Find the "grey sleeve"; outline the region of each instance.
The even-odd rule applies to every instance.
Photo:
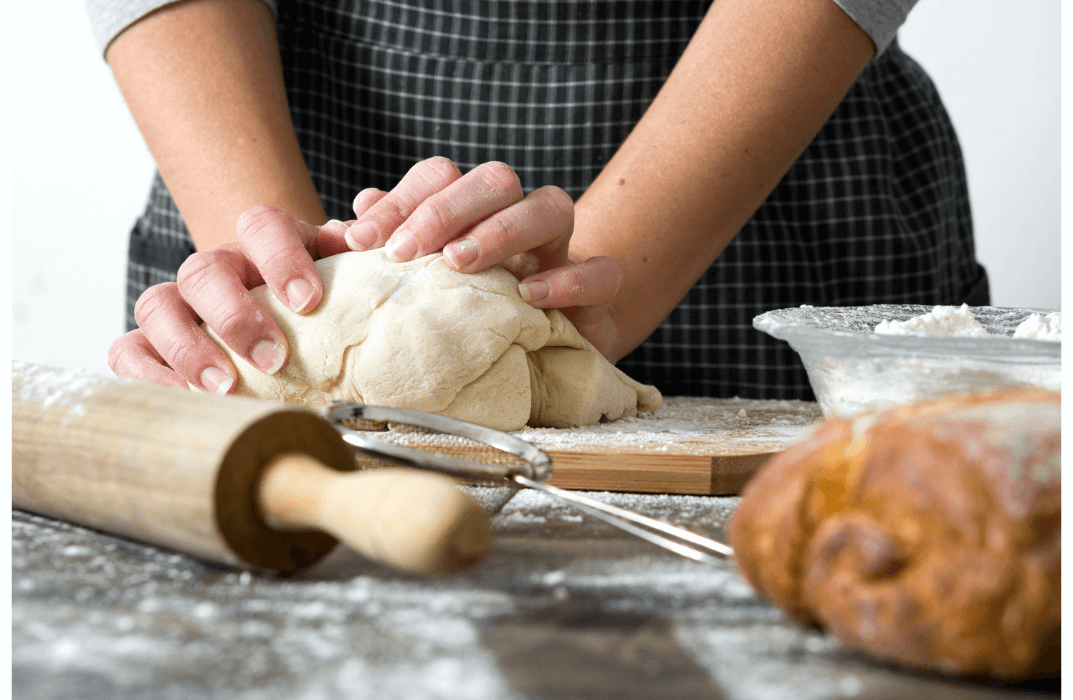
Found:
[[[894,38],[899,28],[904,22],[917,0],[834,0],[873,41],[876,47],[876,55],[881,54]]]
[[[90,24],[100,50],[103,56],[108,46],[121,32],[147,14],[177,0],[85,0],[86,9],[89,16]],[[276,11],[276,0],[260,0],[267,5],[275,17]]]

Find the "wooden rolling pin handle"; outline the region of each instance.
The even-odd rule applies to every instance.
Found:
[[[439,474],[403,469],[382,469],[341,473],[304,454],[289,453],[275,458],[263,471],[258,489],[258,504],[265,522],[272,527],[283,530],[315,529],[331,534],[365,556],[401,570],[425,574],[453,574],[477,563],[487,554],[491,539],[489,515],[472,497],[460,490],[450,478]]]

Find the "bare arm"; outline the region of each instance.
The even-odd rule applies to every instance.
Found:
[[[523,198],[516,175],[504,164],[487,164],[463,176],[449,163],[434,158],[417,165],[390,193],[366,190],[356,198],[353,226],[328,225],[318,232],[298,228],[289,216],[258,208],[239,222],[244,253],[195,255],[180,272],[179,291],[166,287],[139,302],[141,331],[132,332],[114,344],[109,362],[118,373],[164,382],[160,368],[167,364],[170,382],[197,382],[210,364],[235,377],[225,357],[190,328],[188,320],[197,313],[235,350],[250,357],[267,336],[280,344],[257,365],[274,372],[286,342],[270,319],[256,323],[243,287],[266,281],[282,300],[296,270],[313,284],[316,293],[291,308],[304,313],[320,302],[320,284],[305,249],[322,254],[387,245],[388,256],[402,261],[442,249],[449,265],[472,272],[503,261],[522,279],[521,294],[538,308],[562,308],[599,350],[615,361],[639,344],[666,316],[748,220],[822,126],[873,54],[873,43],[831,0],[720,0],[714,4],[673,74],[634,131],[574,209],[559,188],[544,187]],[[215,20],[203,28],[220,42],[219,52],[236,51],[243,79],[220,77],[216,99],[193,104],[184,137],[153,131],[153,118],[142,128],[188,222],[204,207],[206,231],[224,216],[233,234],[235,217],[248,207],[305,191],[259,175],[297,172],[282,165],[293,130],[270,105],[285,105],[280,79],[276,99],[248,89],[266,74],[264,46],[270,43],[275,82],[279,68],[266,15],[260,35],[230,40]],[[264,160],[199,176],[170,175],[169,159],[197,171],[183,154],[204,130],[200,122],[209,121],[210,148]],[[255,104],[252,115],[224,108],[223,115],[200,115],[201,109],[227,101],[233,90]],[[180,6],[229,15],[254,0],[236,0],[233,8],[224,0],[199,0]],[[322,221],[306,211],[312,200],[300,195],[294,203],[274,204],[305,220]],[[182,51],[162,62],[160,79],[168,80],[171,70],[189,78],[187,69],[174,67]],[[248,128],[269,136],[270,148],[252,148]],[[151,96],[153,82],[137,75],[133,82]],[[149,105],[148,114],[166,124],[167,115]],[[183,90],[167,90],[181,104],[187,104]],[[233,182],[252,182],[249,196],[243,187],[227,189]],[[186,206],[176,190],[185,187],[190,197]],[[182,37],[162,37],[165,45]]]
[[[259,0],[191,0],[167,5],[136,22],[113,41],[106,56],[122,92],[187,225],[199,251],[236,241],[235,223],[241,213],[259,204],[285,209],[298,219],[320,226],[327,219],[299,148],[286,97],[271,11]]]
[[[596,255],[612,256],[623,267],[623,282],[610,313],[619,341],[610,355],[614,362],[638,345],[663,320],[754,213],[827,120],[874,53],[871,39],[831,0],[718,0],[712,7],[677,66],[647,112],[602,173],[577,203],[571,258],[581,260]]]
[[[305,164],[290,117],[271,11],[259,0],[188,0],[165,6],[135,22],[112,42],[105,57],[199,250],[178,270],[178,282],[152,286],[137,302],[134,313],[140,328],[120,338],[109,351],[109,365],[118,373],[165,384],[192,384],[212,393],[232,391],[237,374],[228,358],[197,326],[203,319],[239,356],[272,374],[284,364],[288,349],[285,335],[270,316],[259,311],[247,289],[266,282],[295,312],[304,313],[318,306],[323,290],[310,253],[325,255],[345,249],[341,232],[331,225],[319,228],[327,218]]]
[[[448,263],[463,271],[476,271],[526,251],[540,260],[537,274],[520,275],[522,296],[539,308],[561,308],[587,338],[614,362],[642,342],[664,319],[745,224],[822,127],[874,53],[874,44],[832,0],[720,0],[714,3],[665,85],[623,145],[575,206],[572,225],[565,233],[517,225],[520,215],[498,214],[463,235],[421,223],[443,219],[441,203],[430,197],[402,227],[382,226],[366,247],[384,244],[392,257],[407,259],[443,248]]]
[[[287,339],[273,318],[258,308],[248,290],[264,283],[296,313],[307,313],[318,305],[324,291],[312,259],[348,250],[347,226],[328,222],[304,162],[291,121],[270,11],[259,0],[188,0],[165,7],[139,20],[113,41],[106,54],[121,89],[199,250],[178,269],[177,281],[148,288],[134,308],[139,327],[117,340],[109,351],[109,364],[116,373],[165,384],[193,385],[209,392],[233,392],[237,373],[226,355],[211,341],[197,323],[202,320],[240,357],[271,374],[283,367],[288,351]],[[540,235],[569,228],[573,211],[569,197],[549,195],[549,188],[524,199],[516,175],[501,163],[481,166],[464,176],[447,159],[433,158],[417,164],[384,204],[377,206],[387,193],[364,189],[354,200],[355,215],[381,223],[388,234],[434,194],[452,213],[432,228],[455,227],[436,235],[447,238],[507,206],[522,204],[524,224]],[[567,234],[555,263],[565,263]]]

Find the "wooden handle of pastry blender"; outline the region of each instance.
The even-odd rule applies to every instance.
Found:
[[[302,453],[289,453],[276,458],[265,468],[259,485],[258,502],[265,521],[272,527],[283,530],[317,529],[333,535],[364,556],[400,570],[424,574],[454,574],[484,559],[491,542],[489,515],[476,500],[462,490],[448,477],[431,472],[390,468],[341,473]]]

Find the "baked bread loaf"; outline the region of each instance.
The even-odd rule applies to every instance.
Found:
[[[1008,680],[1057,675],[1060,671],[1060,394],[1032,389],[1013,389],[985,395],[950,397],[850,419],[830,419],[804,440],[774,458],[748,482],[728,530],[738,567],[749,582],[798,622],[825,627],[845,645],[905,665],[959,675],[985,676]]]

